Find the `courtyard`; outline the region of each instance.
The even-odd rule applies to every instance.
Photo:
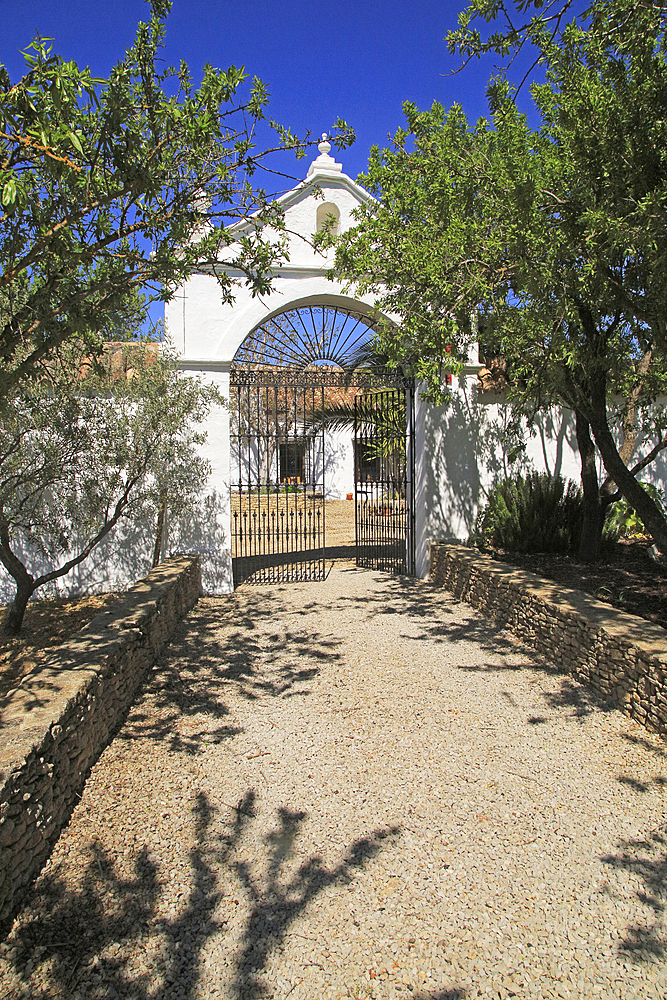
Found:
[[[332,563],[326,582],[242,588],[229,598],[203,598],[179,627],[118,733],[95,765],[74,814],[0,952],[0,993],[11,998],[266,998],[470,1000],[477,997],[662,999],[667,989],[663,914],[667,892],[664,800],[667,765],[663,743],[519,646],[509,635],[427,583],[356,568],[343,560]]]

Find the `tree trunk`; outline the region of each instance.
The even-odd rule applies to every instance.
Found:
[[[620,455],[608,424],[606,400],[606,378],[603,374],[597,376],[591,396],[592,408],[589,422],[607,472],[629,505],[634,508],[661,553],[667,555],[667,521],[658,506],[647,493],[623,461]]]
[[[4,633],[10,635],[15,635],[19,634],[28,602],[35,589],[33,582],[17,581],[17,587],[15,596],[13,601],[9,608],[6,620],[4,626]]]
[[[8,528],[5,523],[0,523],[0,561],[16,583],[16,593],[13,601],[9,608],[4,627],[5,634],[12,635],[17,635],[20,631],[28,601],[37,588],[34,578],[25,568],[11,548]]]
[[[159,565],[160,560],[165,523],[167,503],[166,500],[161,503],[158,515],[152,565],[152,569]]]
[[[579,559],[584,562],[594,562],[599,558],[601,546],[603,529],[607,504],[604,503],[600,492],[596,463],[596,447],[591,437],[589,423],[581,413],[576,411],[576,435],[581,464],[581,477],[583,492],[583,521],[579,547]]]

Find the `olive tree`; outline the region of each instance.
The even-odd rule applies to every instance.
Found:
[[[211,467],[199,451],[206,438],[200,426],[213,404],[222,402],[216,390],[178,372],[172,359],[156,345],[114,345],[95,361],[83,342],[69,341],[32,379],[24,381],[7,396],[0,418],[0,562],[13,579],[17,589],[5,622],[6,632],[19,631],[28,601],[37,589],[62,577],[86,559],[94,549],[122,520],[154,524],[167,504],[170,515],[177,516],[193,504],[206,482]]]

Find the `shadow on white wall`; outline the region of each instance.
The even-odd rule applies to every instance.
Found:
[[[147,574],[151,567],[156,527],[153,521],[132,522],[128,520],[119,522],[115,529],[92,551],[89,557],[63,577],[44,585],[35,592],[34,599],[50,597],[68,597],[80,594],[126,589]],[[35,577],[53,569],[56,564],[34,549],[16,544],[15,548],[19,557],[28,559],[27,569]],[[0,601],[7,603],[13,600],[15,592],[14,580],[2,569],[0,580]],[[64,562],[68,556],[64,555],[59,562]]]
[[[171,553],[196,553],[200,555],[202,582],[203,593],[226,593],[233,589],[231,554],[231,542],[225,525],[229,518],[229,504],[228,493],[224,497],[214,491],[204,497],[188,511],[170,523],[169,530],[169,549]]]
[[[578,456],[572,412],[555,408],[537,416],[532,427],[516,428],[507,405],[479,403],[473,393],[463,391],[454,395],[446,407],[438,407],[422,403],[423,422],[421,466],[423,479],[419,487],[425,515],[425,530],[429,539],[465,539],[474,531],[477,513],[491,487],[498,481],[509,476],[534,469],[579,480]]]
[[[35,599],[50,597],[64,598],[81,594],[128,589],[151,571],[156,526],[153,521],[132,522],[120,521],[115,529],[95,548],[87,559],[65,576],[35,591]],[[198,553],[201,557],[202,587],[204,592],[225,593],[233,588],[228,534],[225,528],[225,518],[228,514],[228,501],[214,493],[204,497],[188,511],[169,524],[168,553]],[[28,570],[35,576],[54,568],[42,554],[30,549]],[[15,586],[11,577],[2,569],[0,577],[0,603],[11,603],[15,594]],[[26,550],[16,546],[20,557],[26,557]]]

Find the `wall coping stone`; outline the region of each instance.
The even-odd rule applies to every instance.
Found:
[[[30,751],[43,741],[46,732],[57,723],[79,691],[97,677],[110,673],[119,655],[128,645],[128,639],[141,640],[147,635],[147,626],[154,609],[162,604],[175,579],[197,559],[191,556],[178,556],[165,561],[95,617],[70,639],[57,648],[54,653],[23,677],[20,687],[13,690],[0,706],[0,731],[3,735],[0,751],[0,781],[25,758]]]
[[[162,563],[27,674],[0,706],[0,932],[5,931],[69,817],[90,769],[104,749],[140,689],[143,678],[172,633],[177,622],[196,602],[202,589],[198,556],[175,556]]]
[[[432,549],[441,546],[455,553],[457,558],[504,581],[514,590],[538,598],[562,615],[575,618],[583,617],[598,630],[602,630],[615,638],[640,649],[648,656],[667,662],[667,630],[650,621],[613,607],[584,592],[553,583],[529,571],[495,559],[485,553],[450,542],[433,542]]]

